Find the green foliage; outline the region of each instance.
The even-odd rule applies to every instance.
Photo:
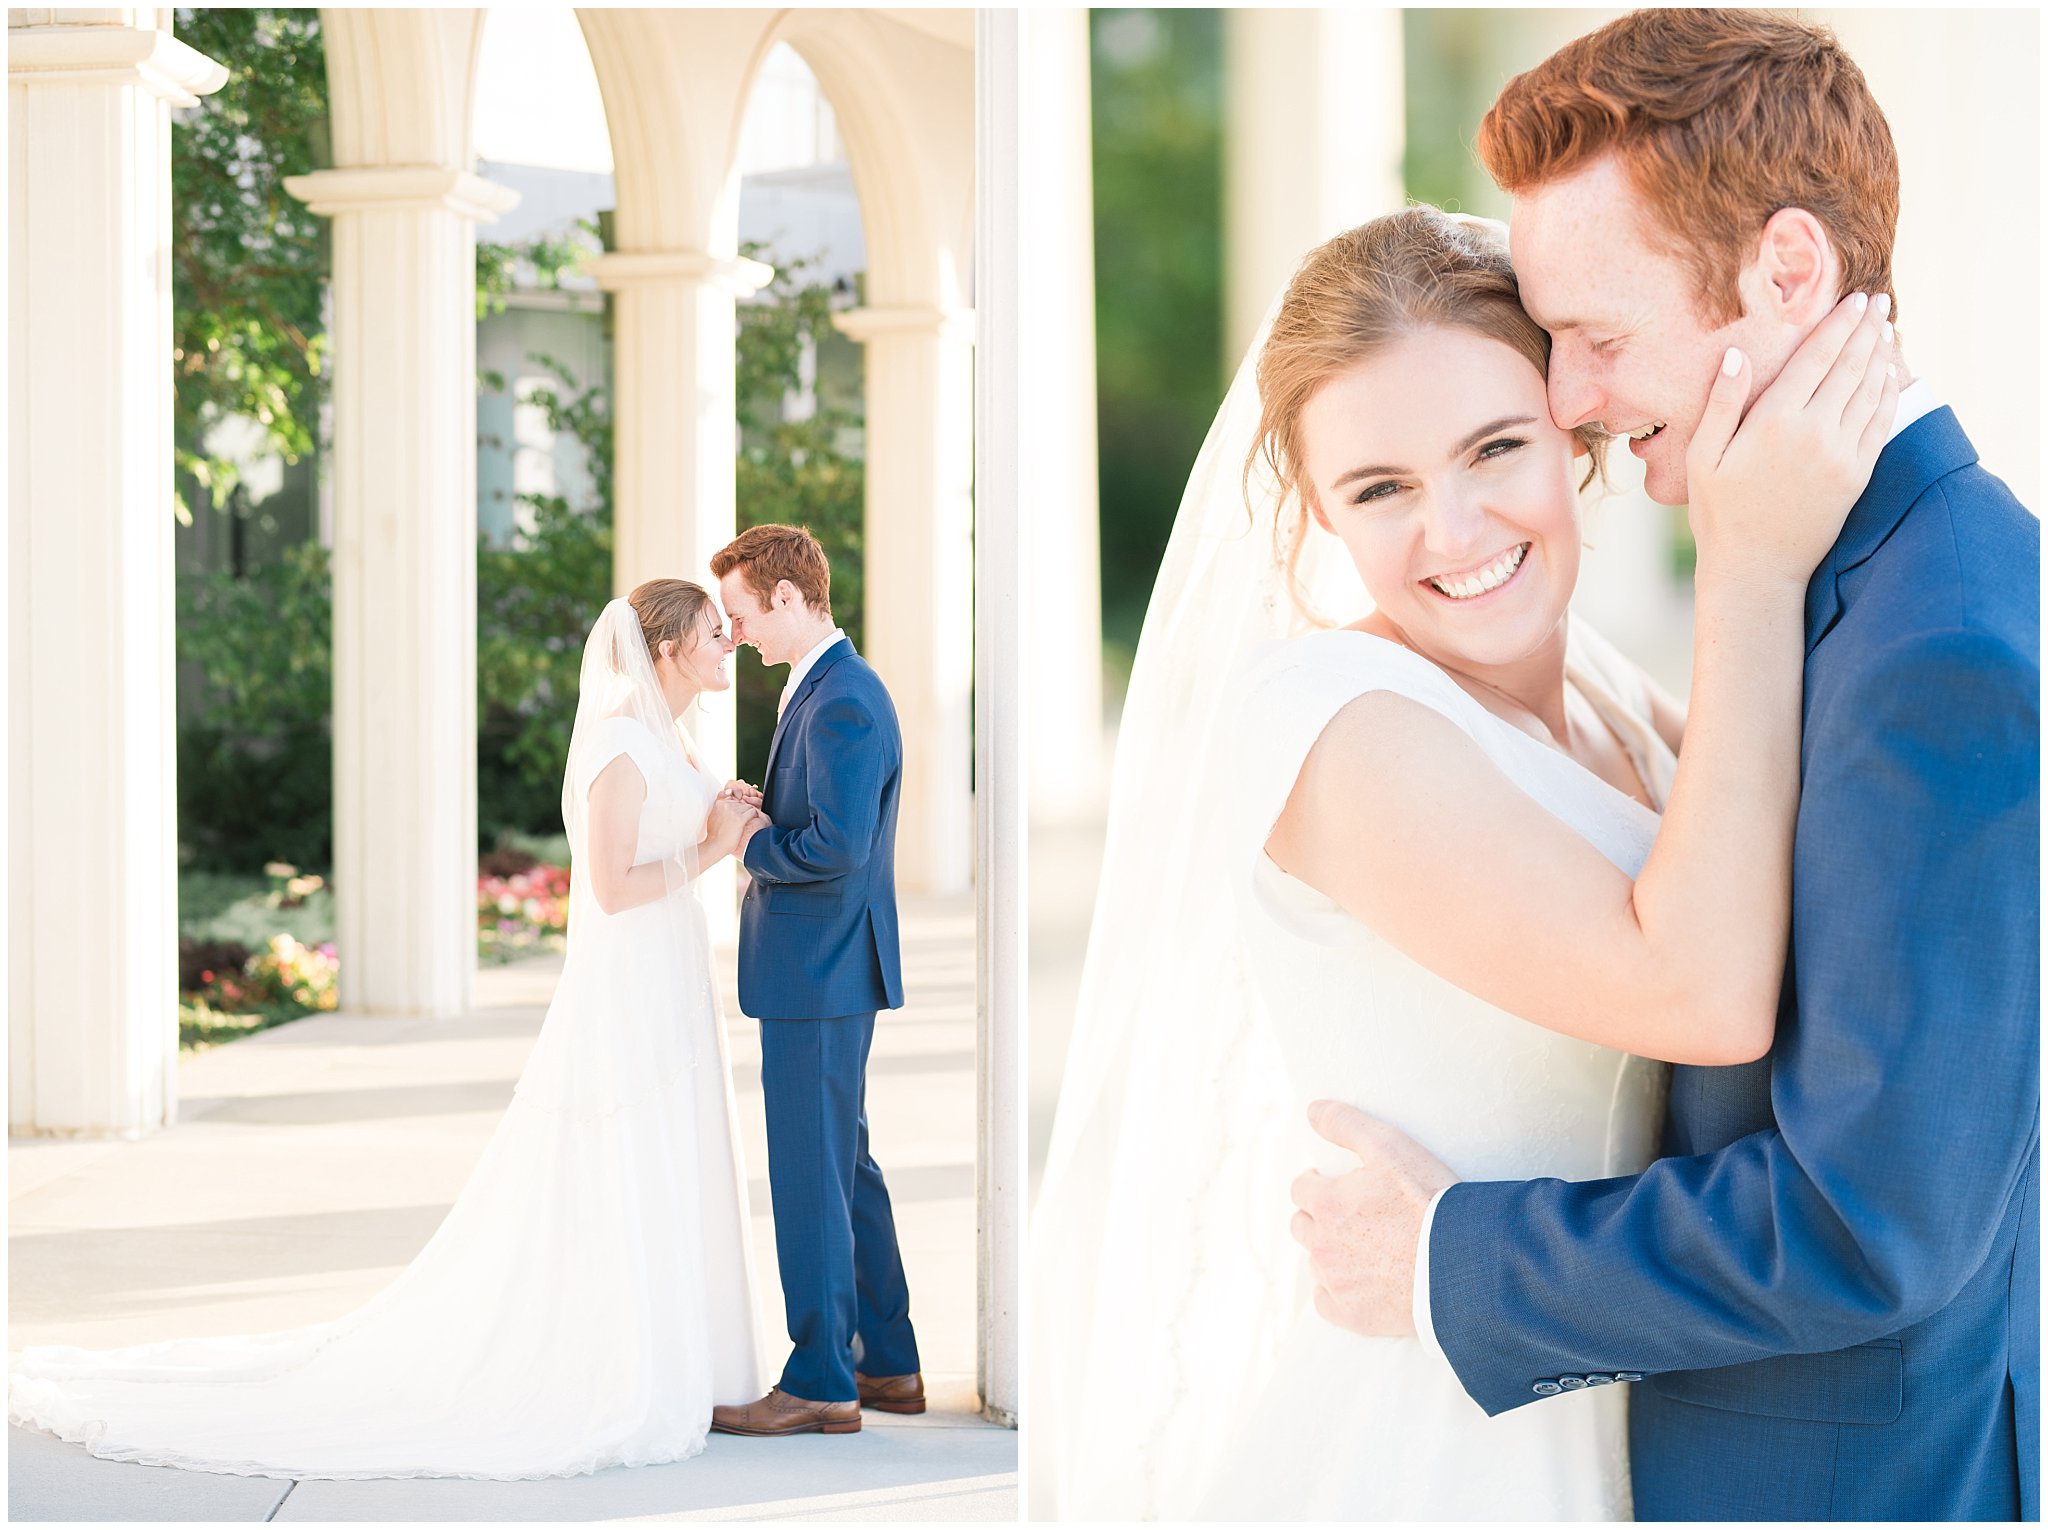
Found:
[[[191,721],[235,726],[250,731],[326,718],[331,700],[331,572],[327,550],[313,541],[288,550],[278,563],[237,578],[224,574],[190,579],[179,589],[178,618],[182,658],[199,663],[207,688],[187,715]]]
[[[559,827],[561,780],[573,723],[584,636],[610,594],[612,571],[613,426],[602,388],[581,386],[558,361],[536,356],[560,386],[534,389],[529,401],[545,410],[550,429],[575,437],[586,453],[593,495],[588,503],[573,506],[563,495],[520,495],[531,528],[505,548],[480,538],[478,553],[478,658],[479,830],[484,845],[498,843],[509,831],[550,832]]]
[[[314,449],[326,374],[323,299],[331,263],[327,224],[284,190],[285,177],[311,172],[329,162],[324,51],[317,10],[194,8],[175,13],[180,38],[230,69],[225,87],[175,115],[171,146],[174,421],[180,514],[188,514],[184,491],[194,483],[225,511],[236,497],[239,464],[207,449],[206,435],[230,415],[256,423],[264,450],[294,462]],[[179,659],[198,668],[203,683],[179,713],[177,773],[182,854],[197,868],[244,873],[277,856],[323,867],[331,862],[331,596],[325,552],[310,544],[246,575],[181,571],[177,582]]]
[[[180,936],[204,940],[207,924],[244,898],[259,896],[268,888],[270,879],[260,873],[222,872],[184,868],[178,874],[178,915]]]
[[[784,401],[803,386],[804,357],[835,338],[830,316],[857,298],[805,277],[818,263],[815,258],[775,258],[774,253],[750,246],[744,253],[776,266],[776,276],[754,302],[740,306],[736,372],[741,443],[736,468],[736,521],[741,530],[764,523],[807,526],[823,547],[832,571],[832,607],[835,620],[859,648],[863,635],[864,454],[861,439],[863,416],[856,406],[819,389],[816,410],[802,420],[785,418]],[[732,662],[738,708],[738,762],[742,779],[760,781],[775,723],[777,698],[788,671],[763,667],[747,649]]]
[[[1222,17],[1215,10],[1097,10],[1091,13],[1099,430],[1103,612],[1106,647],[1133,649],[1182,491],[1227,379],[1222,354]]]
[[[263,950],[274,936],[283,934],[310,948],[332,943],[335,939],[336,915],[333,890],[323,887],[283,908],[263,893],[249,894],[207,920],[181,921],[181,932],[195,940],[236,942],[253,950]]]
[[[175,115],[171,154],[173,220],[171,245],[177,465],[221,504],[232,492],[239,476],[235,462],[206,451],[205,434],[223,417],[239,414],[261,426],[269,450],[292,462],[313,448],[324,376],[323,289],[331,265],[327,224],[286,192],[283,181],[328,161],[325,57],[317,10],[180,8],[174,25],[182,40],[230,68],[225,87]]]
[[[583,260],[602,250],[596,221],[583,219],[563,230],[546,230],[526,241],[515,243],[494,243],[479,239],[476,249],[477,318],[481,319],[505,310],[507,299],[523,279],[528,286],[549,290],[560,289],[562,276],[579,270]]]
[[[288,551],[280,562],[237,577],[225,572],[184,576],[178,583],[178,657],[199,667],[203,684],[180,718],[178,749],[179,822],[184,851],[195,866],[221,871],[248,871],[273,858],[324,868],[331,865],[331,577],[325,548],[310,542]]]
[[[1472,149],[1479,123],[1502,83],[1490,41],[1499,24],[1493,14],[1483,10],[1409,9],[1402,16],[1405,85],[1404,184],[1410,197],[1452,210],[1505,218],[1508,201],[1485,172]]]

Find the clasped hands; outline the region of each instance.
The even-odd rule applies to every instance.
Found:
[[[759,788],[738,779],[727,782],[718,793],[711,810],[710,829],[714,841],[737,857],[742,854],[752,835],[771,822],[761,810],[763,795]]]
[[[1459,1179],[1443,1163],[1400,1131],[1350,1105],[1320,1099],[1309,1107],[1309,1122],[1321,1137],[1357,1155],[1359,1166],[1336,1176],[1310,1169],[1294,1181],[1290,1195],[1297,1208],[1289,1229],[1310,1255],[1317,1313],[1327,1322],[1366,1336],[1414,1336],[1413,1299],[1416,1253],[1424,1218],[1434,1195]]]

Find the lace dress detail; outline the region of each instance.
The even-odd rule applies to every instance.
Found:
[[[520,1481],[681,1460],[703,1449],[713,1403],[753,1401],[762,1388],[749,1260],[749,1219],[736,1137],[727,1050],[701,908],[687,891],[615,915],[572,901],[569,953],[546,1019],[508,1107],[456,1203],[423,1251],[384,1291],[351,1314],[307,1328],[249,1336],[176,1340],[110,1352],[48,1346],[25,1350],[10,1373],[10,1417],[110,1459],[234,1474],[324,1479],[443,1476]],[[669,859],[699,839],[718,784],[625,717],[605,722],[578,791],[617,755],[629,753],[648,781],[636,861]]]
[[[1344,704],[1372,689],[1404,694],[1449,718],[1520,787],[1632,876],[1640,869],[1658,827],[1657,815],[1552,748],[1495,717],[1434,666],[1396,643],[1344,630],[1267,646],[1246,665],[1238,692],[1247,754],[1230,878],[1238,899],[1254,985],[1275,1030],[1302,1120],[1310,1099],[1345,1098],[1413,1135],[1467,1179],[1598,1178],[1638,1171],[1654,1156],[1667,1068],[1536,1027],[1465,993],[1397,951],[1320,893],[1282,872],[1262,850],[1312,746]],[[1298,1310],[1268,1381],[1206,1489],[1207,1517],[1432,1519],[1629,1518],[1625,1385],[1588,1389],[1489,1418],[1465,1393],[1447,1363],[1416,1340],[1364,1339],[1326,1324],[1313,1312],[1305,1259],[1300,1260]],[[1615,729],[1654,800],[1662,802],[1676,763],[1650,726],[1641,680],[1602,641],[1575,622],[1567,676]],[[1356,1162],[1301,1125],[1299,1161],[1333,1172]]]

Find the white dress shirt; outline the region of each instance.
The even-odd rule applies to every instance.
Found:
[[[1416,1334],[1426,1349],[1442,1358],[1443,1352],[1434,1332],[1431,1320],[1429,1285],[1429,1259],[1430,1237],[1437,1208],[1445,1192],[1440,1191],[1429,1203],[1421,1228],[1415,1260],[1411,1309]],[[1887,446],[1914,423],[1940,406],[1931,385],[1924,378],[1913,381],[1901,391],[1893,424],[1886,442]]]
[[[844,639],[845,635],[842,629],[836,627],[802,657],[795,662],[778,701],[778,718],[820,657],[836,643]]]

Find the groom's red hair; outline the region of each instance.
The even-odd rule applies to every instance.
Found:
[[[744,584],[764,606],[771,602],[778,584],[785,579],[792,583],[811,613],[830,618],[830,564],[819,541],[806,527],[768,523],[750,528],[714,555],[710,565],[713,576],[721,580],[735,569],[740,570]]]
[[[1652,214],[1646,236],[1690,267],[1697,279],[1701,314],[1713,324],[1730,322],[1742,313],[1736,278],[1772,213],[1789,205],[1806,209],[1824,225],[1843,262],[1843,291],[1888,292],[1899,203],[1898,163],[1889,127],[1858,68],[1829,31],[1764,11],[1688,8],[1634,11],[1567,45],[1535,68],[1511,81],[1483,120],[1477,142],[1478,155],[1494,179],[1511,194],[1559,179],[1613,151]]]

